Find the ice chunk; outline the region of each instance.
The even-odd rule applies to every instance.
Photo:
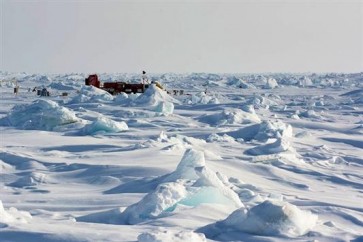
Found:
[[[195,168],[195,169],[197,173],[200,178],[198,179],[194,185],[195,186],[202,187],[206,187],[210,186],[218,189],[216,193],[214,193],[214,196],[219,196],[219,194],[223,195],[224,197],[233,202],[235,206],[240,207],[244,207],[243,203],[240,200],[238,194],[237,194],[231,189],[223,183],[223,181],[219,178],[217,174],[208,168],[206,167],[197,167],[199,168]],[[206,201],[210,198],[206,197],[204,198]]]
[[[199,177],[196,172],[195,169],[197,167],[201,167],[205,166],[205,159],[204,154],[202,151],[198,151],[193,149],[188,149],[184,154],[181,160],[176,169],[176,170],[166,177],[164,181],[175,181],[179,179],[184,179],[195,180],[199,179]]]
[[[277,87],[278,87],[277,81],[273,78],[270,78],[266,80],[265,88],[268,89],[273,89]]]
[[[99,116],[96,120],[89,124],[84,127],[81,131],[81,133],[87,135],[91,135],[100,132],[104,132],[108,133],[113,132],[121,132],[129,129],[126,123],[122,121],[123,122],[117,122],[110,119],[104,116]]]
[[[174,205],[181,200],[187,196],[187,191],[185,187],[182,183],[174,182],[170,182],[168,183],[163,183],[158,186],[155,191],[148,194],[139,202],[128,207],[126,209],[121,215],[122,219],[127,224],[136,224],[141,222],[145,220],[145,219],[156,218],[163,213],[168,211],[168,208],[172,210]]]
[[[9,125],[24,129],[47,130],[52,130],[58,126],[74,123],[80,121],[80,119],[76,117],[75,113],[68,109],[64,107],[59,106],[56,102],[49,100],[40,99],[35,101],[29,105],[19,105],[15,106],[11,112],[7,117],[3,118],[2,123],[6,123]]]
[[[174,104],[171,102],[159,102],[159,103],[156,107],[155,111],[159,113],[161,113],[165,115],[169,115],[173,113],[174,109]]]

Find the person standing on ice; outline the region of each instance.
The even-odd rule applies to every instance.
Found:
[[[149,84],[149,81],[145,71],[143,71],[142,74],[142,84]]]

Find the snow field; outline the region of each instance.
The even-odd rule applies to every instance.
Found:
[[[169,75],[157,76],[167,88],[186,89],[186,95],[172,96],[152,85],[144,94],[112,96],[100,89],[82,86],[83,75],[64,75],[52,76],[1,73],[2,82],[0,116],[2,138],[0,158],[0,239],[11,241],[22,241],[25,236],[28,241],[262,241],[317,240],[321,241],[362,239],[363,215],[361,210],[363,182],[362,171],[362,109],[361,74],[306,76],[293,75],[255,76],[222,76],[211,74]],[[38,97],[26,89],[41,85],[48,87],[53,95],[49,97]],[[18,78],[21,92],[16,96],[12,93],[12,84],[5,79]],[[104,78],[116,80],[120,77],[104,74]],[[66,97],[54,95],[64,91],[71,93]]]

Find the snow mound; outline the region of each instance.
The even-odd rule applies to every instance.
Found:
[[[49,179],[46,174],[38,172],[32,172],[20,178],[14,182],[8,185],[15,187],[28,187],[35,186],[42,183],[50,183]]]
[[[278,83],[277,83],[276,79],[272,78],[268,78],[266,81],[266,83],[264,87],[266,89],[273,89],[278,87]]]
[[[1,120],[1,123],[23,129],[46,130],[50,131],[54,129],[58,126],[65,125],[73,123],[80,121],[80,119],[76,117],[75,113],[68,109],[64,107],[59,106],[56,102],[49,100],[40,99],[35,101],[29,105],[19,105],[15,106],[9,115]]]
[[[235,211],[223,221],[218,223],[218,227],[225,228],[225,229],[232,228],[236,230],[258,235],[277,236],[279,235],[295,237],[303,235],[310,231],[316,224],[318,217],[309,211],[303,211],[296,206],[286,202],[274,200],[268,200],[258,205],[253,207],[246,213],[242,208]]]
[[[206,115],[201,118],[200,119],[201,122],[207,123],[211,125],[222,126],[220,125],[233,124],[242,124],[253,123],[257,123],[261,122],[261,121],[257,114],[255,113],[244,112],[244,111],[237,109],[226,109],[219,113],[210,115]]]
[[[167,92],[159,88],[155,85],[151,84],[146,90],[145,92],[136,98],[133,102],[137,105],[155,106],[159,104],[159,103],[166,102],[179,104],[180,102],[169,95],[168,96]]]
[[[275,141],[275,142],[259,146],[246,150],[246,153],[252,155],[262,155],[275,154],[287,151],[292,149],[291,145],[290,145],[289,141],[288,141],[284,139],[280,138]]]
[[[247,210],[243,208],[238,209],[231,213],[226,219],[204,227],[196,231],[204,233],[207,237],[213,239],[217,236],[219,238],[228,237],[228,240],[240,240],[244,233],[254,234],[260,236],[284,236],[292,238],[303,236],[313,229],[317,222],[318,216],[313,214],[309,211],[303,211],[296,206],[280,200],[267,200]]]
[[[121,132],[127,130],[128,130],[128,125],[124,122],[117,122],[108,118],[104,116],[99,116],[96,120],[89,124],[84,127],[81,131],[81,133],[86,135],[90,135],[98,133],[112,133]]]
[[[292,137],[293,132],[292,130],[292,126],[288,124],[286,124],[279,120],[275,120],[277,121],[263,121],[262,123],[258,124],[251,125],[240,129],[236,131],[232,131],[227,133],[227,135],[234,137],[236,139],[241,139],[241,138],[246,141],[255,140],[261,141],[265,141],[270,138]]]
[[[10,208],[6,210],[5,209],[3,206],[1,199],[0,202],[0,228],[12,223],[28,223],[32,218],[31,214],[27,212],[23,211],[20,211],[13,207]]]
[[[82,103],[95,102],[109,102],[114,100],[114,97],[109,93],[108,92],[93,86],[83,86],[79,92],[79,94],[72,99],[69,103],[72,104]]]
[[[165,230],[167,231],[159,231],[143,233],[138,236],[138,242],[191,242],[205,242],[206,240],[204,234],[198,233],[196,233],[192,231],[187,231],[173,232],[169,231]]]

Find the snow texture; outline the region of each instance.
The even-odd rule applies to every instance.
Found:
[[[150,75],[150,79],[162,83],[163,90],[151,84],[145,93],[112,95],[100,89],[84,85],[84,79],[89,75],[81,73],[61,74],[38,74],[0,72],[0,200],[0,241],[48,241],[52,242],[79,241],[279,241],[362,241],[363,227],[362,197],[363,183],[362,137],[363,133],[363,73],[250,74],[170,73]],[[127,73],[98,74],[101,82],[110,81],[140,82],[140,75]],[[44,88],[50,91],[50,96],[39,96],[31,90]],[[16,84],[20,89],[14,94]]]

